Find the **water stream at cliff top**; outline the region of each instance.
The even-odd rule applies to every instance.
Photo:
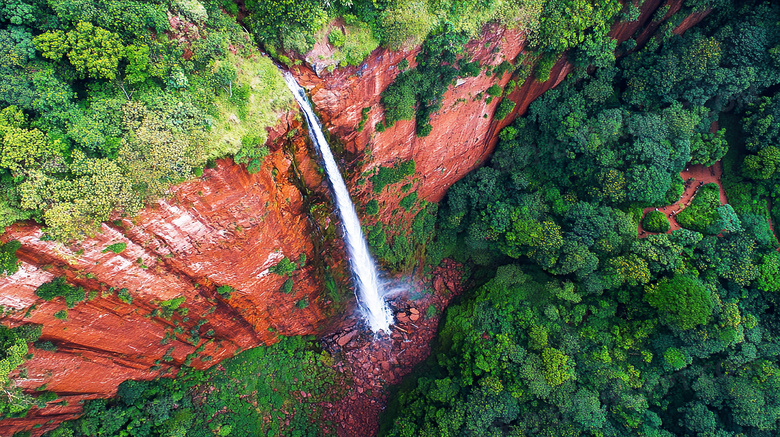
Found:
[[[282,71],[284,78],[302,111],[308,127],[309,135],[323,159],[326,172],[332,187],[338,212],[341,216],[348,256],[348,260],[352,270],[355,283],[355,292],[359,307],[370,327],[376,333],[383,331],[389,333],[394,318],[385,300],[385,294],[376,265],[370,253],[357,215],[348,190],[328,144],[325,138],[320,124],[309,103],[304,90],[289,72]]]

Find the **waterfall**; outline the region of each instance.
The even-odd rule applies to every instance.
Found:
[[[376,333],[380,331],[390,332],[390,326],[393,322],[393,316],[385,301],[383,289],[376,266],[372,258],[362,232],[360,223],[349,193],[329,146],[323,134],[321,126],[310,105],[303,89],[289,72],[283,71],[284,79],[292,92],[305,117],[310,137],[323,159],[325,165],[325,169],[333,190],[337,209],[341,216],[349,263],[352,270],[355,283],[355,293],[359,307],[372,330]]]

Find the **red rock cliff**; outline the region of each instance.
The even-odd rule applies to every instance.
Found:
[[[370,152],[355,173],[354,183],[361,172],[367,172],[378,166],[387,166],[399,161],[414,159],[416,163],[417,191],[419,197],[434,202],[441,200],[449,187],[468,173],[482,164],[495,148],[500,130],[526,111],[530,103],[549,89],[558,85],[573,68],[564,56],[554,67],[548,81],[540,82],[531,76],[508,96],[516,105],[512,113],[501,121],[493,118],[500,99],[494,99],[489,103],[475,97],[494,84],[504,87],[513,77],[508,73],[498,78],[481,74],[477,77],[460,79],[444,95],[442,109],[431,117],[432,133],[423,139],[415,136],[415,121],[400,121],[380,134],[374,126],[383,119],[383,109],[380,103],[380,95],[393,81],[398,74],[397,64],[405,58],[413,65],[418,51],[392,52],[380,48],[373,53],[360,68],[351,67],[324,74],[322,78],[306,67],[297,68],[296,72],[299,82],[310,90],[312,100],[328,131],[340,140],[349,152]],[[468,44],[465,51],[482,65],[496,66],[505,60],[511,61],[524,51],[526,41],[520,32],[495,26],[487,26],[481,39]],[[653,21],[653,15],[660,6],[670,5],[665,20],[681,9],[682,0],[648,0],[643,3],[640,19],[632,22],[616,24],[609,34],[620,43],[634,36],[640,44],[650,38],[663,21]],[[707,12],[692,15],[674,31],[682,32],[705,17]],[[398,193],[388,193],[382,200],[395,206],[400,199]],[[363,108],[370,108],[363,131],[358,131]],[[370,187],[363,186],[363,197],[367,197]]]
[[[312,241],[313,230],[303,206],[303,196],[292,182],[292,160],[281,148],[270,155],[262,171],[253,175],[228,159],[218,161],[217,168],[205,170],[201,178],[176,186],[170,199],[161,200],[131,219],[122,219],[102,226],[102,233],[73,246],[41,239],[41,228],[32,224],[12,226],[1,238],[5,241],[16,239],[23,245],[17,254],[21,262],[19,272],[0,281],[0,304],[8,314],[1,323],[11,326],[30,322],[44,325],[41,341],[51,341],[57,348],[56,352],[30,348],[35,357],[24,364],[27,378],[17,378],[22,388],[31,390],[45,385],[47,390],[58,393],[69,404],[34,411],[25,419],[0,421],[0,436],[53,419],[57,422],[71,418],[81,410],[80,400],[114,395],[118,384],[127,379],[148,379],[173,371],[188,360],[195,368],[205,368],[244,349],[274,342],[277,335],[312,334],[324,325],[327,305],[320,297],[321,283],[311,260],[316,258]],[[92,292],[89,298],[69,310],[61,297],[48,302],[35,296],[36,287],[60,275]],[[278,291],[286,278],[267,271],[285,256],[296,262],[303,253],[310,261],[294,275],[294,294]],[[321,181],[300,134],[292,141],[297,145],[296,162],[305,179],[318,189]],[[173,317],[159,316],[159,302],[182,297],[186,298]],[[235,289],[228,300],[219,295],[215,289],[225,284]],[[126,249],[118,254],[103,249],[114,243],[127,243]],[[126,287],[133,301],[121,300],[116,291]],[[310,305],[303,310],[294,306],[299,299],[309,299]],[[53,314],[67,309],[67,319],[61,321]]]
[[[5,309],[4,324],[38,323],[44,325],[42,340],[55,343],[57,351],[30,350],[36,356],[25,364],[27,375],[20,384],[30,391],[44,385],[69,404],[33,411],[28,418],[0,421],[0,436],[54,419],[55,423],[76,416],[80,410],[79,400],[115,395],[117,384],[127,379],[148,379],[176,369],[189,359],[194,367],[204,368],[243,349],[274,341],[276,335],[312,334],[324,325],[328,306],[320,294],[321,284],[311,262],[294,276],[294,295],[279,292],[285,278],[267,271],[284,256],[296,260],[304,253],[310,260],[318,256],[311,235],[317,235],[307,217],[302,194],[293,183],[293,162],[277,145],[262,172],[252,175],[229,160],[221,160],[216,169],[206,170],[202,178],[175,187],[173,195],[134,217],[103,225],[103,232],[73,247],[42,240],[39,226],[15,225],[2,236],[2,241],[21,240],[21,271],[0,281],[0,303]],[[297,70],[298,80],[311,90],[312,99],[327,128],[355,156],[368,157],[353,163],[353,186],[359,199],[368,197],[368,189],[354,186],[361,173],[400,160],[416,160],[419,197],[433,202],[441,200],[449,186],[483,163],[494,149],[500,129],[525,112],[533,100],[562,81],[572,68],[565,57],[554,66],[550,80],[542,83],[530,77],[508,97],[517,103],[514,112],[501,121],[493,118],[500,99],[474,99],[494,83],[505,86],[512,77],[508,73],[499,78],[482,76],[460,80],[445,93],[443,108],[432,117],[433,133],[423,139],[415,136],[413,121],[402,121],[380,134],[373,128],[383,117],[379,95],[399,74],[395,66],[403,57],[413,63],[417,51],[395,52],[377,49],[362,67],[339,70],[320,78],[307,68]],[[466,49],[485,66],[513,59],[524,50],[523,34],[493,26],[487,28],[481,40],[470,43]],[[89,299],[68,310],[67,320],[56,319],[53,314],[66,308],[60,297],[50,302],[35,297],[35,288],[59,275],[93,292]],[[638,21],[616,25],[610,34],[621,42],[634,35],[641,43],[660,25],[650,19],[662,0],[647,0]],[[321,191],[322,183],[300,135],[295,137],[297,168],[306,184]],[[178,313],[167,319],[155,313],[160,302],[183,296],[186,314]],[[230,299],[223,299],[214,288],[227,284],[235,289]],[[704,13],[686,19],[675,31],[680,32],[697,23]],[[104,250],[109,244],[126,243],[128,248],[118,254]],[[110,288],[129,290],[133,303],[120,299]],[[357,129],[365,107],[370,109],[363,131]],[[670,16],[679,9],[682,0],[669,0]],[[311,304],[305,309],[295,308],[296,301],[306,298]],[[400,196],[392,192],[385,200],[396,206]],[[293,125],[288,119],[276,138]]]

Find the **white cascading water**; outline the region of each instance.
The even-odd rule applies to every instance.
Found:
[[[323,134],[321,126],[310,105],[303,89],[289,72],[283,71],[284,78],[302,111],[309,129],[309,135],[324,160],[326,172],[333,188],[337,209],[341,216],[349,259],[356,283],[355,291],[358,303],[363,314],[371,328],[376,333],[383,331],[389,333],[390,327],[393,323],[393,316],[384,298],[383,288],[380,281],[378,272],[363,235],[360,223],[346,186],[329,146]]]

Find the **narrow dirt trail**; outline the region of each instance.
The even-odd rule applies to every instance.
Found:
[[[648,232],[642,228],[642,221],[648,212],[656,210],[660,211],[667,215],[670,225],[669,233],[682,228],[676,220],[675,215],[680,212],[690,204],[701,186],[711,183],[716,183],[719,187],[720,203],[722,205],[727,203],[726,194],[721,182],[721,178],[723,171],[722,161],[718,161],[714,165],[707,167],[698,164],[689,166],[684,170],[680,172],[680,176],[686,181],[685,190],[680,199],[672,204],[658,208],[650,207],[644,209],[643,214],[638,227],[638,235],[640,239],[657,233]],[[692,177],[694,180],[689,182]]]

